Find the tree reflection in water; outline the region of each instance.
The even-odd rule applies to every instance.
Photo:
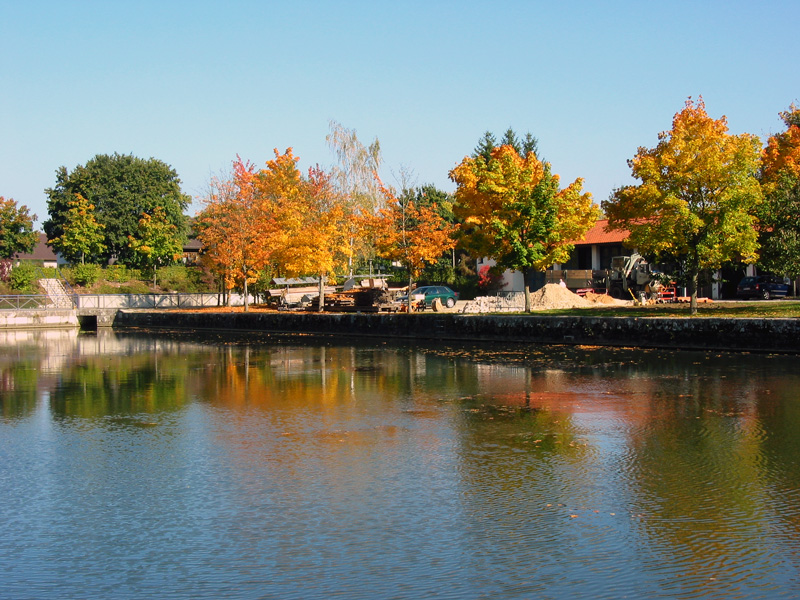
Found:
[[[0,516],[8,526],[0,536],[0,560],[5,565],[6,597],[92,596],[117,589],[128,595],[160,594],[172,597],[397,597],[618,597],[624,595],[717,598],[797,594],[800,506],[798,377],[794,357],[562,347],[411,345],[263,335],[112,333],[92,334],[7,334],[0,351],[0,449],[5,457],[0,473],[7,495]]]

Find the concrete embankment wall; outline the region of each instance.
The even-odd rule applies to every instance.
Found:
[[[114,322],[115,327],[183,329],[210,329],[236,331],[259,331],[279,333],[303,333],[361,337],[366,336],[409,339],[520,342],[551,344],[574,344],[755,351],[800,352],[800,319],[647,318],[515,315],[407,314],[387,314],[243,313],[189,313],[177,311],[149,312],[120,311]]]
[[[75,328],[79,326],[77,314],[75,310],[4,310],[0,312],[0,329],[49,328],[57,328],[64,327]]]

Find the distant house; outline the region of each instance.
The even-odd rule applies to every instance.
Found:
[[[570,269],[593,270],[601,270],[610,268],[612,258],[616,256],[631,255],[634,251],[623,246],[623,242],[628,236],[630,232],[623,230],[605,231],[609,221],[605,219],[601,219],[586,233],[584,237],[574,243],[575,248],[570,258],[566,263],[553,265],[554,270]],[[521,292],[524,288],[524,279],[521,272],[506,270],[501,279],[501,290],[508,292]],[[496,262],[488,257],[478,261],[478,272],[486,265],[493,266]]]
[[[597,270],[610,269],[611,261],[614,256],[629,256],[634,251],[623,246],[623,242],[629,235],[628,230],[615,230],[607,231],[608,221],[602,218],[589,230],[581,240],[575,242],[575,248],[568,262],[553,268],[570,269],[590,269]]]
[[[628,230],[607,230],[608,222],[605,218],[597,221],[593,227],[589,229],[583,238],[574,243],[574,251],[566,263],[553,265],[552,270],[606,270],[610,268],[612,258],[616,256],[629,256],[636,251],[622,244],[629,236]],[[729,265],[713,274],[714,282],[701,287],[698,291],[699,295],[716,299],[736,297],[736,285],[742,277],[757,275],[757,268],[753,265]],[[506,270],[501,279],[501,291],[510,292],[521,292],[525,288],[522,273]],[[493,260],[484,258],[478,262],[478,269],[487,264],[491,266],[495,264]],[[685,287],[680,294],[686,295]]]
[[[185,265],[193,265],[198,263],[203,246],[202,242],[198,239],[194,238],[188,240],[183,246],[183,251],[182,260]]]
[[[31,253],[16,253],[13,257],[14,264],[18,265],[23,263],[27,263],[47,268],[55,268],[66,263],[60,255],[56,254],[52,248],[47,245],[47,236],[43,233],[38,233],[38,240],[36,245]]]

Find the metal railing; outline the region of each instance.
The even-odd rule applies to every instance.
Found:
[[[0,310],[39,310],[46,309],[51,304],[51,300],[45,295],[0,295]]]
[[[172,294],[79,294],[72,296],[77,309],[147,309],[194,308],[216,306],[220,306],[220,298],[218,294],[201,294],[176,293]]]

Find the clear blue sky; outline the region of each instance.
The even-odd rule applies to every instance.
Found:
[[[413,170],[417,184],[430,183],[452,192],[448,171],[473,149],[486,129],[500,135],[507,127],[537,135],[542,153],[565,183],[581,176],[598,203],[616,187],[631,182],[626,162],[640,146],[652,147],[688,98],[702,95],[712,118],[727,115],[731,132],[766,136],[782,129],[778,113],[800,98],[799,39],[800,5],[797,0],[660,2],[520,2],[240,1],[84,1],[0,0],[0,194],[26,205],[43,221],[46,217],[46,188],[54,185],[57,167],[72,169],[99,154],[121,153],[161,159],[178,171],[185,193],[201,196],[210,177],[227,169],[237,154],[260,165],[272,156],[272,149],[293,147],[304,168],[317,163],[327,168],[335,161],[325,141],[331,119],[357,131],[363,143],[379,138],[385,159],[384,180],[390,183],[401,168]]]

